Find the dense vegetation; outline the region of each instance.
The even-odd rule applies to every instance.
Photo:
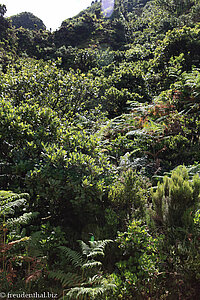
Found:
[[[12,22],[12,25],[17,28],[23,27],[24,28],[32,30],[36,29],[40,30],[39,29],[45,30],[46,28],[42,20],[32,14],[33,13],[27,12],[22,12],[22,13],[15,15],[10,18]]]
[[[106,11],[102,10],[106,2],[93,1],[90,7],[73,18],[65,20],[57,31],[52,32],[22,24],[20,28],[4,17],[6,10],[4,4],[0,5],[0,211],[0,281],[1,291],[7,293],[31,293],[48,291],[57,295],[57,299],[83,299],[198,299],[200,278],[200,114],[200,0],[195,0],[139,0],[110,1]]]

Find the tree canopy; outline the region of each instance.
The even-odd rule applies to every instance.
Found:
[[[34,30],[38,29],[37,30],[41,29],[44,30],[46,29],[46,27],[41,19],[40,19],[31,13],[29,12],[22,12],[22,13],[15,15],[11,16],[10,18],[14,27],[18,28],[22,27],[26,29]]]

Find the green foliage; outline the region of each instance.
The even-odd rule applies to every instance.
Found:
[[[106,16],[101,1],[94,1],[90,7],[73,18],[65,20],[57,32],[49,32],[35,27],[27,28],[13,28],[9,19],[3,18],[6,11],[5,5],[0,5],[0,181],[1,189],[14,191],[19,195],[9,192],[3,192],[0,215],[2,221],[0,251],[1,285],[8,291],[21,291],[24,287],[24,278],[29,291],[55,290],[61,298],[61,287],[65,288],[66,298],[109,299],[198,299],[199,273],[199,163],[200,157],[199,146],[200,130],[199,107],[199,11],[199,1],[154,1],[116,0],[111,17]],[[125,231],[119,235],[108,256],[104,257],[105,238],[115,238],[118,230]],[[81,251],[77,251],[76,239],[88,240],[88,235],[92,235],[90,243],[81,242]],[[37,210],[41,218],[33,219]],[[127,221],[134,220],[126,230]],[[149,188],[155,186],[151,197]],[[47,276],[46,270],[53,270]],[[163,183],[155,183],[162,178]],[[30,198],[24,197],[28,191]],[[15,277],[17,269],[19,281]],[[121,249],[115,249],[118,243]],[[94,236],[101,240],[95,241]]]
[[[7,10],[5,5],[0,4],[0,30],[1,28],[0,33],[0,39],[2,43],[2,39],[7,37],[6,36],[9,26],[9,22],[4,18],[4,16]]]
[[[22,225],[26,225],[33,217],[37,216],[37,213],[26,212],[27,208],[27,203],[29,199],[29,195],[27,194],[16,194],[12,192],[8,191],[2,191],[1,189],[0,194],[0,215],[1,223],[5,226],[11,229],[18,226]],[[23,207],[24,212],[21,216],[17,216],[22,208]],[[15,215],[14,219],[12,216]]]
[[[51,222],[46,222],[48,223],[43,223],[39,228],[35,226],[35,228],[33,232],[30,237],[28,245],[28,251],[29,255],[39,257],[45,257],[46,261],[47,264],[50,265],[54,263],[55,259],[59,254],[58,253],[57,247],[61,246],[64,243],[66,243],[66,235],[65,233],[60,226],[54,226],[49,223]],[[40,229],[37,231],[35,229]]]
[[[4,17],[4,13],[5,14],[7,10],[5,5],[0,4],[0,71],[1,71],[5,72],[8,65],[12,62],[14,58],[12,57],[15,55],[16,37],[14,33],[11,28],[11,24],[9,20]]]
[[[39,29],[41,30],[33,30],[22,27],[18,28],[14,28],[13,31],[17,38],[16,49],[17,54],[21,57],[27,57],[27,56],[40,59],[42,58],[46,60],[52,58],[53,54],[55,51],[55,46],[52,42],[52,36],[51,32],[45,30]]]
[[[43,217],[52,216],[52,221],[59,220],[59,223],[66,222],[66,214],[68,218],[67,222],[81,228],[86,219],[88,223],[96,222],[97,214],[100,221],[103,217],[103,197],[106,193],[107,187],[113,176],[111,171],[113,167],[104,153],[99,155],[100,140],[97,134],[91,133],[90,129],[84,124],[85,120],[77,119],[74,124],[65,119],[61,120],[56,113],[49,108],[42,108],[37,105],[31,105],[25,104],[18,107],[13,107],[6,99],[2,104],[0,111],[1,117],[0,137],[1,141],[1,184],[6,188],[10,186],[29,190],[31,197],[31,205],[37,210],[41,212]],[[91,125],[94,127],[94,120]]]
[[[199,69],[194,69],[190,72],[183,72],[179,78],[179,81],[174,83],[172,86],[173,90],[174,88],[174,93],[173,100],[175,104],[179,110],[185,108],[190,109],[193,107],[195,109],[200,100],[200,74]]]
[[[194,297],[196,283],[198,286],[199,278],[199,217],[199,201],[200,183],[199,174],[197,173],[190,178],[187,169],[183,166],[179,166],[177,169],[173,170],[170,178],[165,176],[162,183],[158,183],[157,191],[153,193],[153,203],[156,214],[152,216],[159,230],[166,233],[166,238],[164,250],[166,254],[166,259],[168,267],[171,271],[177,283],[180,277],[184,285],[184,289],[181,290],[180,285],[177,285],[171,293],[174,296],[179,293],[184,293],[188,297]],[[160,225],[164,225],[161,230]]]
[[[41,20],[37,17],[32,14],[33,13],[27,12],[23,12],[21,13],[10,17],[10,18],[14,27],[18,28],[22,27],[26,29],[35,30],[37,29],[38,30],[40,29],[45,30],[46,28],[42,20]]]
[[[122,299],[126,298],[131,299],[139,299],[142,297],[149,297],[153,298],[156,294],[158,295],[159,291],[159,287],[156,286],[156,281],[158,281],[161,274],[159,274],[161,265],[164,257],[161,251],[161,246],[163,241],[163,237],[153,237],[150,233],[148,227],[141,221],[136,221],[134,219],[128,227],[127,232],[119,233],[118,235],[117,242],[119,246],[123,253],[122,260],[117,263],[117,266],[119,270],[119,273],[113,275],[115,282],[117,286],[117,291],[118,299]]]
[[[139,175],[134,171],[130,169],[127,172],[123,172],[113,185],[111,185],[108,197],[118,212],[120,218],[126,218],[130,220],[134,217],[138,218],[144,216],[145,212],[145,207],[147,203],[147,198],[148,192],[146,191],[148,184],[143,177]],[[126,215],[122,214],[126,213]]]
[[[0,190],[0,220],[1,224],[0,229],[0,267],[1,273],[0,280],[2,291],[8,292],[9,291],[13,291],[18,283],[21,287],[25,286],[25,281],[28,281],[31,276],[36,272],[38,274],[36,278],[40,277],[41,273],[41,268],[43,268],[39,261],[34,257],[29,257],[29,253],[27,251],[27,245],[30,239],[31,238],[26,236],[26,227],[30,222],[33,218],[37,217],[38,213],[26,212],[28,208],[29,195],[24,193],[25,194],[17,194],[10,191],[6,191]],[[30,269],[32,264],[32,270]],[[29,263],[27,266],[27,261]],[[15,274],[18,273],[18,276]]]
[[[199,203],[200,183],[199,175],[195,175],[190,182],[187,170],[184,166],[180,166],[172,172],[171,179],[165,176],[162,183],[158,183],[157,191],[153,193],[153,202],[156,214],[154,218],[163,224],[170,227],[174,226],[185,227],[190,228],[193,224],[192,211],[196,208]]]
[[[184,13],[187,13],[188,11],[197,1],[193,0],[169,0],[171,1],[163,0],[156,0],[156,3],[166,10],[170,13],[172,13],[178,16]]]
[[[81,240],[80,242],[82,253],[80,253],[69,248],[63,246],[59,248],[65,256],[65,264],[67,263],[68,267],[65,267],[69,270],[68,274],[60,270],[54,271],[49,271],[49,277],[60,281],[64,290],[64,299],[79,299],[79,297],[84,297],[87,299],[100,299],[101,297],[106,295],[109,290],[114,288],[115,286],[107,281],[103,278],[101,269],[102,263],[99,259],[104,255],[105,246],[112,241],[110,240],[104,240],[100,241],[91,241],[87,244]]]
[[[181,64],[179,60],[179,70],[180,70],[180,65],[183,71],[191,70],[193,66],[199,67],[199,48],[200,44],[199,39],[199,26],[198,24],[193,28],[185,26],[181,28],[175,28],[167,33],[164,39],[160,42],[155,51],[155,57],[153,61],[153,68],[157,74],[157,70],[162,70],[162,76],[165,81],[165,87],[169,86],[169,82],[167,73],[171,71],[170,66],[172,62],[172,57],[179,57],[180,60],[181,56],[183,57]],[[166,71],[166,65],[169,68]]]
[[[11,66],[5,76],[1,73],[1,93],[12,101],[13,105],[18,105],[24,103],[28,103],[29,105],[38,104],[42,107],[46,107],[47,106],[58,112],[60,116],[66,115],[73,116],[78,112],[79,113],[88,109],[94,108],[99,103],[97,102],[100,82],[94,80],[92,74],[86,75],[78,70],[77,71],[71,70],[66,74],[57,67],[56,63],[45,63],[41,61],[38,62],[32,59],[22,59],[15,67]]]

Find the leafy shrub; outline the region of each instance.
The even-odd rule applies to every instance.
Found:
[[[155,214],[154,218],[169,227],[173,226],[188,227],[194,226],[193,225],[192,211],[196,209],[196,208],[199,203],[200,183],[200,179],[198,174],[193,177],[192,181],[189,180],[187,169],[183,166],[180,166],[172,172],[171,179],[165,176],[162,183],[158,183],[157,190],[153,194],[153,202],[156,215]]]
[[[69,115],[73,116],[77,113],[96,106],[98,102],[94,101],[97,97],[98,85],[97,88],[94,80],[79,71],[76,72],[72,70],[65,74],[63,70],[59,70],[55,63],[45,63],[41,61],[38,62],[32,59],[21,59],[18,64],[9,68],[5,76],[0,74],[1,87],[0,92],[15,105],[19,105],[23,103],[28,103],[29,105],[38,104],[42,107],[49,107],[58,112],[60,116]]]
[[[136,172],[130,169],[127,171],[122,173],[120,177],[115,181],[113,185],[110,186],[109,196],[108,196],[111,202],[120,215],[120,218],[128,219],[129,220],[133,218],[133,217],[137,218],[144,217],[145,213],[145,206],[147,203],[148,192],[145,190],[148,186],[148,182],[142,176],[137,174]]]
[[[157,191],[153,193],[153,201],[155,212],[156,214],[152,216],[159,230],[164,231],[166,235],[164,250],[166,254],[166,266],[172,277],[177,284],[174,288],[174,290],[170,289],[170,293],[175,296],[175,295],[180,294],[184,297],[196,298],[196,287],[199,283],[199,219],[199,203],[200,181],[199,175],[198,173],[191,178],[189,177],[187,169],[183,166],[179,166],[178,168],[172,171],[171,177],[164,176],[163,183],[158,183]],[[160,224],[163,226],[161,230]]]
[[[43,217],[51,215],[52,219],[62,222],[72,223],[77,229],[82,227],[83,222],[95,223],[97,215],[100,223],[104,217],[102,209],[104,203],[103,197],[106,197],[107,186],[112,179],[112,166],[104,153],[98,154],[101,147],[98,135],[94,134],[88,135],[88,131],[81,124],[80,119],[74,124],[66,120],[61,120],[56,113],[49,108],[41,108],[37,105],[23,105],[18,107],[14,107],[7,101],[2,100],[2,105],[0,109],[1,119],[0,135],[1,145],[1,184],[6,188],[10,186],[28,190],[31,196],[31,204],[36,210],[40,211]],[[78,218],[75,222],[74,212],[76,212]]]
[[[127,231],[118,234],[117,241],[122,252],[122,260],[117,263],[118,272],[113,275],[117,287],[116,292],[117,299],[141,299],[147,297],[153,297],[158,294],[162,295],[162,287],[156,286],[156,283],[159,282],[160,275],[160,268],[165,257],[164,256],[161,251],[161,247],[163,239],[162,237],[153,237],[150,233],[148,227],[141,221],[133,220],[128,227]]]

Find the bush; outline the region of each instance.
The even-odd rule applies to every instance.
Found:
[[[128,227],[127,232],[119,233],[118,235],[117,242],[122,252],[122,260],[117,263],[118,272],[113,275],[117,288],[115,293],[118,299],[143,299],[147,297],[154,299],[155,296],[161,295],[163,286],[159,287],[158,283],[163,274],[160,273],[161,266],[165,258],[162,253],[161,248],[163,237],[153,237],[149,231],[148,227],[141,221],[133,220]]]
[[[192,181],[189,180],[189,176],[186,167],[180,166],[172,172],[171,179],[165,176],[162,183],[158,183],[158,186],[155,192],[153,192],[153,203],[155,211],[154,219],[169,227],[175,226],[184,227],[184,228],[193,226],[193,220],[192,213],[197,207],[199,203],[200,183],[200,179],[198,174],[192,177]]]
[[[148,192],[146,189],[148,186],[148,181],[140,175],[139,176],[136,172],[130,169],[122,173],[120,177],[116,180],[114,184],[110,186],[109,194],[108,196],[113,206],[116,210],[120,216],[121,220],[129,220],[133,218],[133,217],[137,218],[144,217],[147,201],[148,196]]]

